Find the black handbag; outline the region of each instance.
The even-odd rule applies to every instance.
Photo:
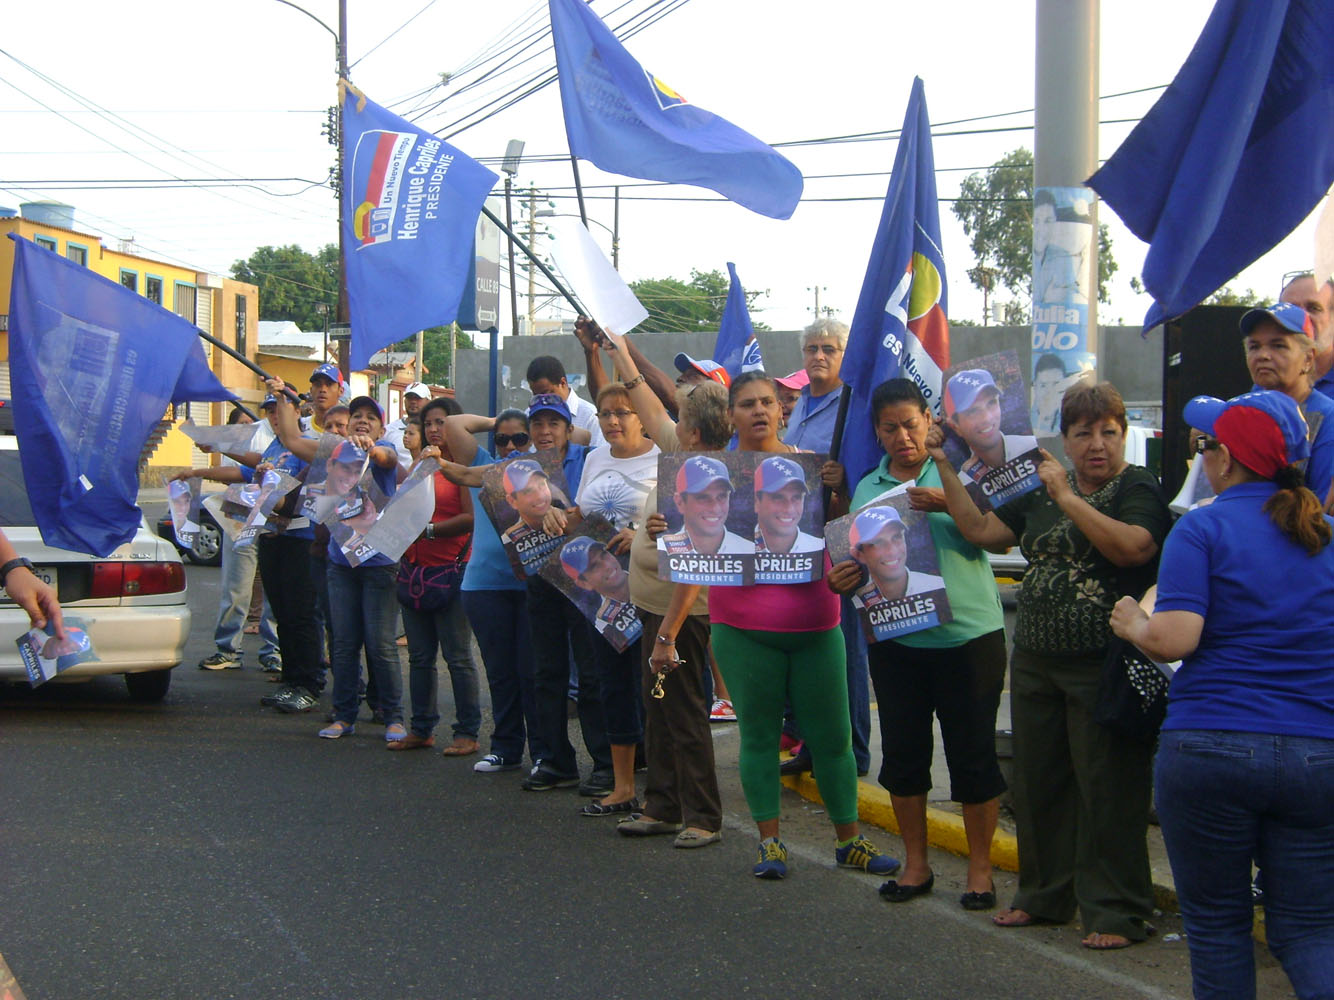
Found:
[[[1093,710],[1095,721],[1132,738],[1148,741],[1155,739],[1165,718],[1170,680],[1157,665],[1131,643],[1113,636],[1104,662]]]
[[[424,612],[435,612],[445,609],[457,596],[467,563],[462,560],[447,564],[425,566],[403,560],[399,563],[396,580],[397,597],[400,604],[414,610]]]

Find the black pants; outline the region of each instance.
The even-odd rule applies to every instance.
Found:
[[[316,622],[315,605],[315,589],[311,574],[310,539],[271,535],[258,538],[258,563],[262,581],[276,622],[282,661],[282,683],[303,688],[318,696],[324,687],[324,673],[321,662],[321,640]]]

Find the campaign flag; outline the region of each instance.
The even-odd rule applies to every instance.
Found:
[[[474,240],[477,218],[498,176],[451,145],[378,106],[352,88],[344,86],[342,111],[346,142],[342,202],[346,279],[351,317],[350,368],[365,369],[375,351],[426,328],[454,322],[474,259]]]
[[[645,179],[705,187],[757,213],[777,219],[790,218],[800,198],[804,183],[799,169],[771,147],[726,120],[695,105],[643,67],[628,53],[611,30],[580,0],[548,0],[566,130],[571,153],[607,171]]]
[[[763,359],[748,311],[745,293],[732,262],[727,262],[730,279],[729,291],[721,320],[712,360],[725,368],[729,376],[734,379],[742,372],[754,370],[764,371]]]
[[[940,411],[942,370],[950,364],[946,274],[941,247],[933,153],[923,82],[915,77],[897,149],[884,207],[851,327],[840,373],[851,394],[839,455],[852,485],[879,462],[882,452],[870,427],[870,395],[875,386],[890,378],[907,377],[916,382],[935,413]]]
[[[140,454],[154,425],[163,418],[169,402],[235,400],[210,370],[194,324],[113,281],[11,233],[15,248],[9,327],[11,390],[24,479],[35,520],[47,545],[104,556],[133,537],[143,517],[136,505]]]
[[[1149,244],[1142,281],[1155,300],[1144,321],[1145,330],[1186,312],[1286,237],[1312,210],[1334,179],[1334,60],[1334,23],[1327,0],[1219,0],[1186,62],[1169,87],[1102,168],[1088,181],[1134,234]]]

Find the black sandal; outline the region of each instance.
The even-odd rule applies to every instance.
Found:
[[[638,812],[642,811],[642,807],[637,797],[626,801],[610,804],[604,804],[596,801],[584,805],[580,810],[581,815],[591,817],[600,817],[621,814]]]

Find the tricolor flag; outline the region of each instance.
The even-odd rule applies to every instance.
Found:
[[[745,293],[732,262],[727,262],[730,279],[729,292],[721,320],[712,360],[725,368],[730,378],[734,379],[744,371],[764,370],[763,360],[748,311]]]
[[[691,103],[640,65],[583,0],[548,0],[568,142],[572,155],[587,159],[605,171],[646,179],[705,187],[757,213],[782,220],[792,216],[804,186],[799,169],[771,147],[722,118]]]
[[[377,351],[420,330],[454,322],[473,261],[476,222],[497,175],[437,137],[374,104],[350,86],[343,85],[343,122],[346,138],[342,202],[344,242],[347,249],[345,268],[351,322],[350,367],[354,370],[366,368],[372,355]]]
[[[890,378],[907,377],[916,382],[934,411],[939,412],[942,370],[949,366],[949,338],[945,266],[941,252],[937,197],[929,122],[922,81],[915,77],[897,149],[885,203],[849,335],[840,375],[852,392],[839,455],[852,485],[879,462],[882,453],[871,428],[870,395],[875,386]]]
[[[235,400],[210,369],[194,324],[111,280],[11,233],[15,246],[9,327],[11,391],[24,480],[33,514],[45,544],[104,557],[133,537],[143,517],[137,502],[139,458],[150,433],[172,402]]]

